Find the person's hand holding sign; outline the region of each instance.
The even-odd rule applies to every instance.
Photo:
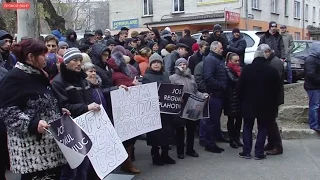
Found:
[[[132,84],[136,86],[137,85],[139,85],[139,82],[136,77],[135,77],[132,83]]]
[[[121,85],[117,88],[121,89],[122,88],[126,90],[127,91],[128,91],[128,87],[124,85]]]
[[[88,105],[88,110],[91,111],[100,111],[100,105],[96,103],[92,103]]]
[[[38,124],[38,128],[37,129],[40,134],[41,134],[45,133],[46,129],[50,126],[46,121],[42,120],[40,120]]]
[[[68,109],[64,108],[62,108],[62,112],[63,114],[67,114],[69,117],[71,114],[71,113]]]
[[[204,97],[206,100],[209,96],[209,94],[208,93],[204,93]]]

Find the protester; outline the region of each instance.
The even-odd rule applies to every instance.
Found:
[[[58,49],[57,54],[60,55],[58,56],[62,58],[66,51],[69,47],[69,46],[66,42],[62,41],[61,40],[58,44]]]
[[[8,72],[1,82],[0,87],[0,118],[2,123],[4,122],[6,126],[8,134],[8,145],[10,157],[10,169],[15,173],[21,174],[21,180],[38,179],[47,179],[60,180],[60,174],[62,165],[66,163],[62,153],[51,134],[45,132],[49,125],[50,121],[60,118],[62,111],[52,91],[48,76],[43,69],[46,63],[45,56],[47,49],[43,42],[37,41],[33,39],[29,39],[20,42],[15,48],[16,56],[19,62],[17,63],[15,68]],[[1,153],[1,164],[6,160]],[[1,147],[7,146],[2,143]],[[64,112],[68,112],[66,109]]]
[[[173,144],[174,139],[173,124],[173,116],[171,115],[161,113],[161,122],[162,128],[158,130],[147,133],[147,144],[152,147],[151,152],[152,160],[154,165],[162,166],[165,164],[173,164],[177,163],[170,157],[168,153],[169,149],[169,145]],[[155,53],[149,58],[150,68],[146,72],[141,82],[144,84],[155,82],[157,82],[158,86],[162,83],[170,83],[168,74],[164,72],[163,61],[162,57],[159,54]],[[159,150],[160,146],[162,151],[160,156]]]
[[[67,43],[70,48],[74,47],[78,48],[79,45],[77,41],[77,36],[76,32],[72,29],[68,29],[66,33],[66,38],[65,42]]]
[[[260,45],[255,53],[253,62],[245,67],[241,73],[238,83],[237,91],[238,91],[242,106],[242,114],[244,118],[243,135],[243,140],[244,144],[243,151],[238,155],[243,158],[249,159],[251,158],[252,140],[252,131],[254,124],[256,118],[257,120],[258,127],[258,131],[257,138],[255,148],[255,154],[254,158],[258,160],[266,158],[264,151],[264,146],[267,134],[267,127],[269,123],[273,121],[277,117],[279,96],[280,95],[281,79],[277,70],[269,65],[268,64],[265,57],[264,45]]]
[[[86,80],[86,76],[85,72],[81,69],[82,55],[79,49],[75,48],[69,48],[66,52],[63,58],[64,62],[60,64],[60,72],[54,79],[52,83],[52,87],[58,99],[62,106],[70,110],[72,118],[75,118],[89,111],[100,111],[100,107],[99,104],[95,103],[92,96],[89,83]],[[82,163],[73,171],[67,164],[64,168],[62,174],[62,178],[71,179],[84,180],[88,179],[92,179],[93,175],[93,169],[91,163],[87,156]]]
[[[237,54],[240,58],[240,65],[243,67],[245,64],[244,60],[245,58],[245,50],[247,46],[247,44],[245,40],[241,34],[239,29],[238,28],[234,28],[232,32],[233,38],[229,41],[229,45],[227,45],[227,47],[226,51],[228,52],[232,52]]]
[[[285,59],[286,65],[287,77],[287,81],[290,85],[292,82],[292,76],[291,61],[291,57],[290,57],[293,50],[295,46],[294,42],[293,41],[293,35],[288,33],[286,25],[281,25],[280,28],[281,34],[283,41],[285,51],[285,55],[286,61]]]
[[[147,46],[152,50],[152,54],[155,53],[159,53],[159,46],[157,42],[151,42],[153,41],[149,42]]]
[[[223,48],[223,52],[222,56],[225,57],[227,53],[228,40],[223,32],[222,27],[220,24],[216,24],[216,26],[215,24],[213,28],[213,32],[210,36],[209,34],[209,37],[205,40],[211,45],[212,42],[217,41],[221,43]]]
[[[58,30],[54,30],[50,33],[53,35],[59,40],[57,41],[65,41],[66,39],[67,38],[63,37],[62,33]]]
[[[190,69],[192,74],[196,73],[194,71],[194,70],[198,63],[199,63],[203,61],[205,52],[208,47],[209,49],[209,44],[205,41],[201,41],[198,46],[199,46],[199,51],[198,51],[189,58],[189,69]],[[194,45],[197,44],[196,42]]]
[[[48,52],[46,55],[46,65],[44,68],[44,69],[48,74],[51,81],[59,72],[60,67],[60,63],[62,59],[60,56],[60,60],[57,53],[58,53],[58,44],[59,42],[57,38],[53,35],[49,35],[45,37],[45,44],[48,50]],[[61,44],[67,44],[63,41],[59,41],[63,43]]]
[[[128,62],[129,64],[130,58],[124,54],[126,54],[126,53],[125,49],[121,46],[117,45],[112,51],[111,56],[107,63],[109,67],[113,70],[112,78],[113,84],[117,86],[124,85],[128,87],[138,85],[139,83],[136,78],[132,78],[132,73],[127,65]],[[137,138],[133,138],[123,142],[124,145],[128,154],[128,157],[125,162],[121,165],[121,169],[125,172],[129,173],[136,174],[140,173],[140,170],[135,167],[132,163],[132,158],[134,155],[134,146],[136,139]]]
[[[104,33],[105,37],[104,35],[104,40],[107,41],[111,39],[113,39],[111,34],[111,30],[109,29],[105,29]]]
[[[83,60],[82,61],[82,65],[88,62],[92,63],[90,56],[86,53],[81,53]]]
[[[305,62],[305,74],[306,72],[305,78],[304,87],[307,92],[309,99],[309,114],[308,116],[310,129],[311,129],[317,132],[320,132],[319,112],[320,102],[320,63],[319,65],[320,57],[320,43],[318,42],[313,42],[309,52],[309,56],[307,58]]]
[[[216,141],[217,140],[228,143],[230,142],[223,136],[221,129],[221,124],[220,120],[222,112],[224,101],[226,97],[226,92],[228,84],[228,79],[226,73],[225,67],[225,63],[222,55],[223,53],[223,47],[221,43],[215,40],[210,47],[211,53],[204,59],[203,66],[203,75],[207,90],[210,95],[210,100],[209,105],[210,109],[210,118],[206,119],[205,136],[205,150],[211,152],[216,153],[220,153],[225,150],[217,146]]]
[[[224,113],[228,118],[227,127],[230,140],[230,146],[233,148],[243,147],[243,145],[241,141],[240,140],[240,132],[242,124],[241,109],[241,105],[240,98],[236,89],[238,78],[241,76],[240,58],[237,54],[228,52],[227,57],[227,65],[226,69],[228,77],[228,93],[225,104]]]
[[[203,31],[202,29],[200,40],[203,41],[207,41],[207,43],[210,37],[210,31],[208,29],[204,29]]]
[[[102,43],[100,44],[104,43],[105,39],[103,37],[103,33],[101,29],[99,29],[95,31],[95,35],[96,43]]]
[[[180,159],[184,159],[184,150],[185,146],[184,145],[185,135],[184,130],[186,126],[187,129],[187,134],[186,155],[193,157],[199,157],[199,155],[194,149],[194,142],[196,126],[196,121],[189,120],[178,117],[177,118],[176,128],[177,144],[177,150],[178,158]],[[179,58],[175,63],[175,74],[170,76],[169,78],[171,82],[171,83],[175,84],[184,85],[183,88],[183,93],[189,93],[193,94],[202,98],[207,98],[209,94],[205,93],[201,93],[198,91],[196,83],[194,78],[189,68],[188,67],[188,62],[187,60],[183,58]]]
[[[162,57],[166,57],[176,49],[176,48],[175,44],[168,44],[165,48],[161,50],[161,55]],[[160,50],[160,47],[159,48]]]
[[[115,40],[115,41],[117,44],[115,45],[119,45],[124,46],[125,44],[126,38],[127,40],[128,32],[126,31],[120,31],[118,34],[118,36]]]
[[[151,39],[150,40],[157,42],[159,46],[159,49],[163,49],[169,44],[175,44],[173,43],[169,43],[168,40],[167,40],[160,36],[160,34],[158,30],[159,29],[152,29],[152,32],[148,33],[151,35],[149,35]]]
[[[59,40],[53,35],[49,35],[45,37],[45,44],[48,49],[48,53],[57,53]]]
[[[165,71],[171,75],[173,75],[175,72],[175,62],[177,59],[186,57],[186,56],[188,52],[188,46],[184,44],[180,43],[179,43],[174,47],[176,48],[174,52],[173,50],[168,56],[164,58]]]
[[[139,55],[134,56],[134,59],[139,65],[140,72],[142,76],[144,75],[146,70],[148,69],[149,65],[149,57],[151,56],[152,52],[152,50],[151,49],[146,47],[147,48],[143,48],[139,51]]]
[[[269,29],[265,33],[260,39],[259,45],[262,44],[268,44],[270,48],[274,51],[275,55],[276,56],[284,61],[286,57],[284,44],[283,39],[279,32],[277,30],[277,23],[273,21],[269,22]]]
[[[193,53],[192,47],[193,45],[194,44],[198,42],[193,38],[191,37],[191,33],[189,29],[184,29],[183,34],[183,38],[180,39],[179,42],[180,43],[186,44],[191,51],[190,50],[189,55],[192,55]]]
[[[108,48],[108,50],[109,48],[111,52],[113,49],[117,44],[113,39],[109,39],[106,43],[106,45]]]
[[[268,142],[264,149],[266,151],[267,155],[274,155],[283,154],[283,149],[281,137],[278,126],[275,118],[274,120],[269,123],[267,128],[268,130]],[[261,44],[261,49],[263,49],[265,53],[265,57],[267,60],[268,64],[278,70],[280,78],[281,78],[280,93],[278,101],[278,106],[284,104],[284,65],[282,61],[277,57],[276,57],[274,53],[271,49],[267,44],[263,44],[262,46]]]
[[[11,70],[14,66],[16,62],[13,58],[14,57],[10,54],[10,50],[12,43],[13,39],[12,35],[11,35],[7,32],[3,30],[0,30],[0,67],[5,68],[2,70],[4,73],[6,68],[6,70]]]

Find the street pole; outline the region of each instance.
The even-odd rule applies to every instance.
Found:
[[[302,12],[303,16],[302,21],[302,37],[301,35],[303,41],[304,39],[305,29],[304,31],[305,27],[305,8],[306,4],[305,6],[305,0],[303,0],[303,4],[302,2],[303,6],[303,9],[302,7],[303,14]]]
[[[248,26],[249,22],[248,17],[248,0],[242,0],[245,1],[245,13],[246,17],[245,24],[245,29],[248,30]]]
[[[39,36],[39,26],[38,22],[39,20],[37,10],[37,0],[17,0],[17,3],[30,3],[30,8],[28,9],[17,9],[17,27],[18,31],[17,36],[17,41],[18,43],[21,39],[21,38],[26,36],[32,38],[38,38]]]

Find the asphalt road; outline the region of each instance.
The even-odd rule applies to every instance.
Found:
[[[248,160],[237,157],[241,149],[232,149],[226,144],[221,144],[219,145],[227,150],[221,154],[215,154],[207,152],[196,143],[196,151],[200,154],[199,158],[186,157],[184,160],[177,160],[175,149],[169,152],[178,163],[174,165],[168,165],[160,167],[152,165],[150,154],[150,147],[146,146],[145,141],[138,141],[136,145],[136,160],[135,164],[142,172],[141,174],[137,175],[132,179],[137,180],[320,180],[320,144],[318,139],[310,140],[288,140],[284,141],[284,154],[279,156],[268,156],[268,158],[264,160]],[[11,174],[8,180],[19,180]]]

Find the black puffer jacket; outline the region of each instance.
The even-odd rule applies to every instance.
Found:
[[[273,35],[270,34],[269,29],[260,39],[259,45],[262,44],[268,44],[271,49],[274,50],[275,55],[279,58],[286,58],[285,53],[285,49],[283,40],[281,35],[277,32]]]
[[[225,68],[225,62],[223,58],[219,55],[213,52],[211,52],[204,60],[203,69],[204,79],[207,89],[208,93],[213,95],[213,96],[222,98],[226,96],[226,92],[228,84],[228,80],[227,75]]]
[[[228,90],[227,92],[228,94],[225,105],[224,114],[227,116],[233,117],[237,117],[241,116],[241,103],[237,90],[237,86],[238,78],[235,72],[231,69],[226,66],[226,70],[228,77],[228,82],[229,82],[228,86]]]
[[[66,33],[66,42],[69,46],[69,48],[76,47],[77,49],[79,45],[77,41],[77,35],[75,31],[71,29],[68,29]],[[69,37],[72,35],[74,35],[74,38],[72,39]]]

